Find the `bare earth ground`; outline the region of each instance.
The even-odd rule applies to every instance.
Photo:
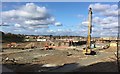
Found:
[[[117,61],[115,60],[117,60],[115,56],[113,55],[111,56],[110,56],[106,58],[104,58],[93,64],[83,67],[82,67],[73,71],[77,72],[118,72]],[[103,52],[103,51],[108,53],[112,52],[116,52],[116,47],[110,47],[109,49],[101,51]],[[120,60],[119,59],[119,61],[120,61]]]
[[[82,72],[113,72],[117,72],[116,58],[114,54],[115,51],[116,53],[116,47],[111,47],[105,50],[100,50],[98,54],[95,56],[85,56],[81,51],[71,50],[72,49],[64,50],[42,50],[38,48],[32,50],[30,49],[23,50],[25,51],[19,49],[16,53],[8,54],[6,54],[2,55],[2,58],[5,59],[5,57],[9,57],[9,59],[11,59],[15,58],[17,61],[18,62],[14,63],[10,61],[4,62],[6,61],[0,62],[4,65],[3,66],[13,71],[20,72],[33,72],[50,71],[58,71],[69,72],[73,71]],[[16,51],[16,49],[10,49],[3,52],[3,53]],[[50,67],[47,67],[48,66]]]

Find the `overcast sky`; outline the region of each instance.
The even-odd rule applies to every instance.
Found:
[[[93,20],[92,27],[92,36],[98,37],[101,36],[117,36],[118,30],[118,7],[117,2],[101,2],[103,3],[95,2],[29,2],[3,2],[2,5],[2,12],[1,11],[0,13],[2,13],[2,22],[0,24],[2,28],[0,28],[0,31],[13,33],[20,34],[24,34],[43,35],[62,35],[87,36],[87,32],[88,28],[87,26],[88,14],[88,9],[91,7],[93,11],[93,17],[92,22]]]

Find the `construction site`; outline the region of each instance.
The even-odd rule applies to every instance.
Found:
[[[120,60],[117,58],[120,58],[119,54],[120,52],[118,49],[120,45],[119,44],[119,39],[117,38],[95,38],[91,37],[92,30],[91,32],[92,24],[92,10],[90,7],[88,17],[89,17],[88,22],[89,20],[88,27],[88,33],[87,37],[73,36],[65,37],[61,36],[57,37],[53,36],[26,36],[24,42],[12,42],[2,43],[2,49],[0,53],[1,59],[0,63],[2,64],[2,71],[5,72],[13,72],[17,73],[22,72],[118,72],[119,70],[119,62]]]

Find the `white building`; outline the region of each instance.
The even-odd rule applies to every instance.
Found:
[[[37,41],[47,41],[47,39],[37,39]]]

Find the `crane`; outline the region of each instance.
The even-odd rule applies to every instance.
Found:
[[[88,30],[87,43],[86,48],[83,48],[83,53],[87,55],[92,54],[97,54],[95,52],[91,50],[91,39],[92,27],[92,8],[89,8],[88,19]]]

